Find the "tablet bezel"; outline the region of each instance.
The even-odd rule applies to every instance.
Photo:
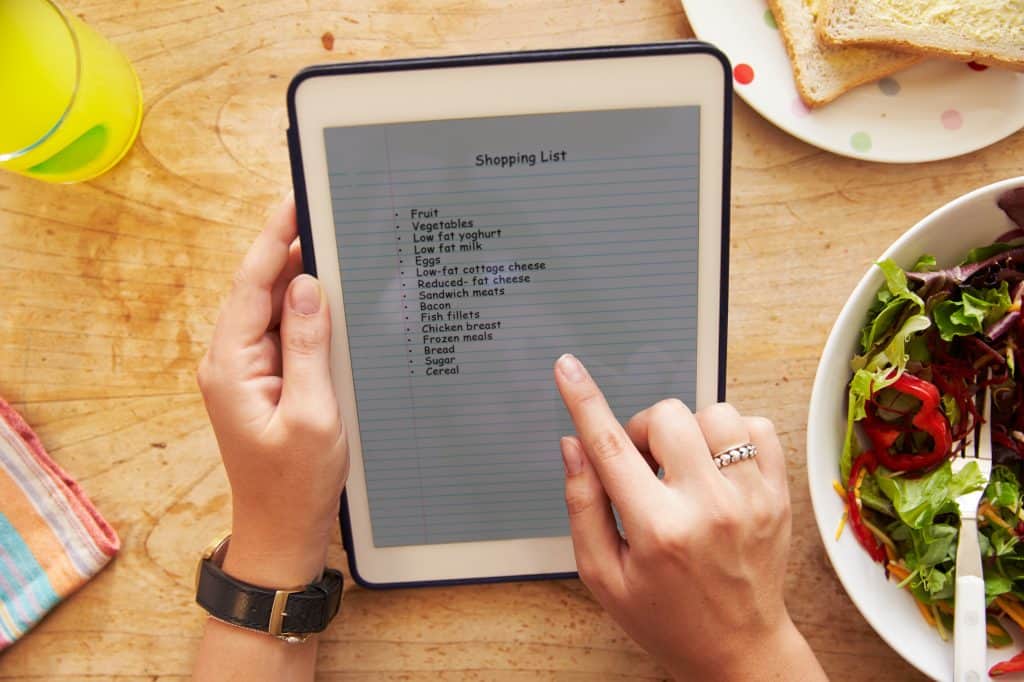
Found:
[[[308,273],[321,275],[333,322],[332,373],[349,436],[352,467],[341,510],[343,539],[352,576],[365,587],[391,587],[575,576],[575,566],[570,537],[542,538],[384,547],[373,545],[340,275],[327,169],[323,129],[332,127],[479,117],[691,105],[701,106],[698,262],[698,289],[702,292],[718,283],[718,300],[701,294],[698,304],[698,407],[724,398],[727,311],[729,162],[731,154],[731,69],[723,54],[708,44],[693,42],[513,53],[316,66],[301,71],[288,88],[289,143],[304,264]],[[488,97],[451,97],[451,89]],[[577,87],[566,89],[567,78]],[[439,87],[447,96],[436,97]]]

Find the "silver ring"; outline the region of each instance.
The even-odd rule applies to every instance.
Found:
[[[758,452],[757,447],[752,443],[746,443],[723,451],[713,456],[713,460],[717,468],[721,469],[737,462],[753,458],[757,456]]]

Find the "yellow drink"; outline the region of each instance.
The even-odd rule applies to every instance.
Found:
[[[142,101],[138,79],[128,60],[112,45],[77,18],[63,12],[49,0],[0,0],[0,102],[0,168],[46,181],[66,183],[92,179],[113,167],[131,147],[141,123]]]

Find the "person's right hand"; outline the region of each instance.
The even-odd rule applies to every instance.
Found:
[[[624,428],[615,418],[598,386],[577,359],[567,354],[556,363],[555,379],[579,435],[561,439],[566,475],[566,498],[577,565],[581,579],[624,630],[679,679],[706,680],[825,679],[823,672],[789,616],[782,597],[790,534],[790,511],[783,452],[769,420],[742,417],[728,404],[713,405],[694,415],[680,400],[665,400],[635,415]],[[711,455],[748,442],[756,444],[759,456],[717,470]],[[610,504],[620,513],[625,538],[620,536]],[[658,479],[647,457],[665,470],[663,481]]]

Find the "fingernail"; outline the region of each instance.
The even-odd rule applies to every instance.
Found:
[[[583,381],[586,377],[586,370],[577,358],[571,354],[564,354],[557,360],[557,366],[560,372],[571,382],[578,382]]]
[[[304,274],[298,276],[292,283],[289,296],[292,309],[299,314],[308,315],[318,312],[321,305],[321,293],[319,284],[313,277]]]
[[[583,454],[574,438],[567,437],[561,437],[560,442],[561,450],[565,472],[567,476],[574,476],[580,473],[583,468]]]

